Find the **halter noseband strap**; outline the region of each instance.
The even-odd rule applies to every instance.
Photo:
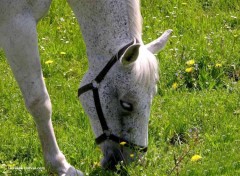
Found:
[[[135,41],[133,41],[125,46],[115,55],[109,61],[102,70],[91,83],[85,85],[78,89],[78,97],[82,94],[86,92],[91,90],[93,91],[93,95],[95,106],[100,123],[102,128],[103,134],[102,134],[98,137],[95,140],[96,144],[100,144],[106,140],[110,140],[115,142],[118,143],[125,142],[125,147],[129,147],[132,148],[137,149],[142,152],[146,152],[147,151],[147,147],[142,146],[135,144],[113,134],[112,133],[108,126],[102,110],[101,103],[100,104],[99,90],[98,92],[99,85],[113,65],[117,62],[126,50],[129,47],[135,43]]]

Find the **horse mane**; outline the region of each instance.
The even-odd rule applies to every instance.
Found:
[[[127,6],[128,17],[129,23],[129,30],[131,34],[131,36],[135,38],[142,44],[142,38],[141,40],[142,30],[142,18],[140,10],[140,1],[138,0],[126,0]]]
[[[140,0],[126,0],[128,8],[129,29],[130,33],[131,33],[132,37],[136,38],[140,43],[142,45],[139,50],[139,57],[136,61],[133,66],[133,70],[135,73],[136,77],[136,81],[142,83],[147,87],[151,86],[152,84],[157,82],[159,78],[158,69],[158,62],[155,56],[149,51],[147,49],[144,45],[142,41],[142,18],[140,10]]]

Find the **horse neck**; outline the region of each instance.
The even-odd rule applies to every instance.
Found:
[[[80,24],[82,33],[86,44],[88,57],[89,61],[89,67],[95,69],[98,67],[103,68],[100,66],[106,64],[109,59],[114,55],[123,47],[127,44],[134,40],[132,39],[136,37],[138,41],[142,42],[141,37],[141,31],[142,33],[141,24],[141,18],[139,4],[139,0],[68,0],[75,13],[77,17]]]

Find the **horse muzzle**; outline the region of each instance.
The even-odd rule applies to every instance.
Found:
[[[137,160],[142,159],[144,152],[137,150],[133,148],[125,147],[124,144],[116,144],[115,142],[111,141],[105,141],[102,145],[101,143],[101,148],[104,156],[102,160],[101,161],[101,165],[104,169],[111,170],[117,170],[116,166],[119,164],[120,164],[120,166],[129,164],[130,163]],[[122,168],[121,166],[120,168]]]

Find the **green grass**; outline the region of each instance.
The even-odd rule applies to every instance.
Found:
[[[174,32],[167,46],[158,56],[160,64],[160,78],[158,95],[154,99],[149,127],[149,150],[144,160],[139,163],[134,163],[126,168],[131,176],[173,175],[222,175],[231,176],[240,175],[240,85],[239,81],[240,71],[240,3],[236,0],[223,1],[209,0],[178,1],[142,0],[142,13],[144,21],[144,29],[143,38],[146,43],[159,36],[165,30],[171,28]],[[58,1],[54,0],[49,15],[38,24],[39,40],[39,45],[44,75],[53,106],[53,122],[59,146],[71,164],[80,169],[87,175],[116,175],[116,173],[104,171],[96,166],[95,162],[99,162],[101,154],[94,143],[94,138],[89,121],[77,99],[77,91],[79,82],[87,68],[87,62],[85,46],[75,18],[65,1]],[[43,162],[41,150],[34,123],[24,106],[23,99],[2,51],[0,53],[0,175],[47,175],[43,167]],[[186,73],[186,61],[194,59],[194,70],[190,73]],[[191,157],[196,154],[200,155],[202,159],[196,162],[191,161]],[[22,170],[14,170],[13,167],[26,168]],[[53,60],[52,64],[44,64],[49,60]],[[220,68],[215,66],[221,64]]]

